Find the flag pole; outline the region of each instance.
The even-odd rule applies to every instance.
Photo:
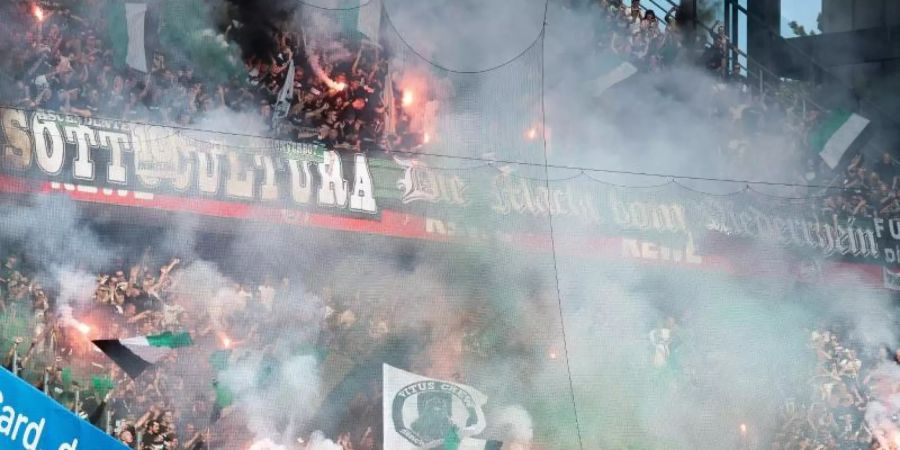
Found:
[[[12,363],[12,372],[14,376],[18,376],[18,348],[17,344],[14,344]]]
[[[107,403],[106,419],[105,430],[107,434],[111,434],[112,413],[112,409],[110,408],[108,404]]]

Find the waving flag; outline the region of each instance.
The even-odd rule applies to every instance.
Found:
[[[132,378],[136,378],[146,369],[168,356],[174,348],[185,347],[193,344],[189,333],[175,333],[167,332],[162,334],[153,336],[142,336],[124,339],[97,340],[91,341]]]
[[[148,72],[145,41],[145,27],[147,8],[147,4],[137,3],[125,3],[128,35],[128,43],[126,59],[127,65],[139,71]]]
[[[295,70],[294,61],[290,60],[284,83],[279,93],[273,112],[273,122],[278,123],[276,122],[284,118],[288,115],[294,95],[294,86]]]
[[[443,448],[455,450],[498,449],[497,442],[469,438],[484,431],[486,424],[483,407],[487,400],[486,396],[474,388],[462,384],[432,379],[398,369],[384,363],[383,368],[383,394],[384,448],[394,450],[416,450],[422,448]]]
[[[864,145],[864,133],[871,121],[857,114],[838,110],[831,112],[813,128],[810,137],[810,144],[832,170],[837,166],[842,158],[847,152]]]
[[[110,2],[105,14],[109,19],[107,27],[115,61],[118,66],[126,65],[134,69],[144,72],[148,72],[145,38],[145,29],[148,7],[147,3],[132,3]]]

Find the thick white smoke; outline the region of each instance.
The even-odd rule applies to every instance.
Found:
[[[225,371],[220,374],[219,382],[234,392],[237,399],[236,406],[240,414],[245,415],[248,429],[260,439],[269,438],[286,445],[296,440],[300,435],[302,426],[308,426],[308,421],[317,413],[316,406],[321,402],[319,389],[320,377],[316,361],[313,356],[294,356],[274,354],[275,360],[266,360],[256,355],[249,355],[233,364]]]
[[[504,438],[514,442],[527,443],[531,442],[534,437],[534,428],[532,419],[528,412],[521,405],[514,405],[500,408],[493,414],[488,419],[492,425],[500,429]]]
[[[654,270],[637,264],[623,266],[617,261],[599,263],[571,255],[557,253],[562,305],[577,409],[587,448],[620,448],[639,442],[656,442],[668,448],[721,448],[745,439],[766,443],[778,425],[777,412],[787,398],[809,395],[806,374],[811,373],[815,356],[807,347],[807,331],[818,323],[848,322],[850,335],[857,336],[868,350],[896,344],[895,315],[887,296],[851,279],[842,280],[842,289],[822,291],[787,280],[766,280],[767,287],[736,277],[690,272],[697,269]],[[605,96],[590,89],[612,61],[596,52],[591,37],[598,22],[588,9],[550,5],[543,63],[548,126],[552,128],[550,162],[568,166],[752,180],[803,182],[796,177],[805,170],[806,159],[790,151],[792,142],[775,130],[755,137],[749,154],[741,158],[736,149],[719,147],[733,140],[733,123],[751,94],[728,85],[706,71],[684,64],[659,75],[639,75],[639,82]],[[419,51],[448,68],[483,68],[507,60],[512,48],[523,48],[529,41],[528,26],[541,12],[527,7],[501,14],[483,15],[484,8],[505,6],[490,1],[476,7],[466,4],[400,8],[400,2],[387,2],[394,22]],[[654,338],[664,333],[679,341],[678,365],[680,390],[670,391],[669,367],[653,368]],[[553,217],[557,248],[578,248],[578,239],[597,231],[566,217]],[[762,242],[746,250],[776,272],[790,273],[795,260]],[[489,118],[509,114],[511,101],[484,92],[477,111]],[[629,185],[656,185],[668,179],[592,174],[604,180]],[[465,41],[458,34],[481,36],[497,29],[517,30],[501,40],[481,39],[478,45],[451,47]],[[741,189],[737,184],[686,182],[692,188],[717,194]],[[544,385],[567,383],[548,359]],[[482,24],[494,18],[518,23],[516,28]],[[524,324],[545,326],[559,320],[547,315]],[[573,423],[558,427],[574,434],[574,415],[566,414],[563,420]],[[721,116],[713,112],[723,104],[733,108]],[[569,171],[550,172],[562,179],[573,174]],[[786,195],[790,191],[765,188],[768,193]],[[702,248],[702,236],[694,237]]]
[[[223,133],[233,133],[254,136],[261,136],[265,134],[270,125],[260,116],[258,111],[246,111],[238,112],[225,107],[221,107],[210,111],[206,112],[201,115],[197,123],[192,125],[198,129]]]
[[[341,450],[344,448],[331,440],[324,437],[323,433],[317,431],[312,434],[310,438],[308,445],[305,450]]]
[[[886,298],[846,280],[845,288],[821,291],[784,280],[756,281],[705,273],[702,269],[663,269],[582,258],[563,253],[513,253],[502,243],[454,253],[426,250],[422,244],[363,240],[350,252],[344,235],[306,236],[309,248],[296,251],[291,240],[257,226],[233,227],[236,249],[223,249],[220,256],[231,259],[231,273],[259,273],[258,264],[297,265],[340,298],[363,297],[366,305],[341,310],[347,320],[384,321],[389,332],[427,336],[409,359],[424,374],[445,377],[462,364],[464,330],[473,323],[512,321],[504,350],[480,359],[467,381],[496,400],[497,408],[490,418],[493,435],[512,443],[557,436],[557,448],[574,448],[576,411],[586,448],[622,448],[651,438],[667,448],[721,449],[739,440],[742,423],[759,443],[771,435],[782,399],[805,392],[804,370],[814,364],[807,345],[808,328],[820,320],[844,319],[869,348],[896,344],[894,314]],[[708,117],[709,99],[719,82],[701,70],[683,67],[631,90],[625,106],[608,99],[604,105],[588,88],[599,73],[579,55],[594,55],[589,35],[596,24],[585,11],[552,4],[548,18],[543,80],[536,65],[529,73],[510,71],[508,77],[531,77],[533,87],[543,87],[552,134],[550,162],[577,166],[785,181],[797,167],[762,150],[754,159],[762,164],[730,166],[707,157],[715,142],[727,140],[722,120]],[[302,319],[303,325],[265,330],[270,340],[258,351],[236,351],[219,381],[235,393],[234,413],[243,416],[256,439],[289,448],[309,427],[320,406],[324,373],[313,356],[295,354],[291,348],[317,334],[329,308],[343,307],[295,287],[285,308]],[[542,26],[543,2],[512,6],[504,0],[430,3],[395,0],[386,5],[399,32],[419,52],[446,67],[463,70],[484,69],[508,60],[530,45]],[[89,276],[73,262],[105,263],[117,252],[81,221],[83,212],[71,202],[37,199],[34,208],[4,208],[2,236],[25,243],[26,256],[55,267],[50,274],[63,288],[58,297],[63,304],[80,304],[88,299]],[[513,91],[495,95],[498,84],[523,86],[503,79],[480,83],[494,74],[455,78],[470,81],[466,99],[487,99],[446,115],[443,130],[466,130],[482,125],[481,118],[501,121],[515,115],[508,147],[488,147],[472,135],[443,138],[471,156],[493,153],[500,159],[544,161],[544,147],[525,138],[541,117],[538,103],[523,105]],[[165,252],[194,260],[179,272],[175,293],[221,333],[237,312],[248,309],[245,287],[216,264],[195,256],[195,234],[203,231],[195,219],[184,219],[166,229]],[[216,110],[201,119],[198,126],[207,130],[258,134],[267,126],[259,115]],[[558,247],[577,247],[574,237],[598,232],[586,225],[553,216],[554,238]],[[866,421],[885,424],[898,410],[896,398],[879,396]],[[761,244],[748,250],[761,261],[789,273],[789,258]],[[660,336],[671,336],[681,347],[668,363],[679,367],[653,364]],[[342,448],[321,434],[312,435],[306,450],[336,450]],[[533,400],[554,413],[540,413],[520,405]],[[760,140],[777,151],[782,140],[773,134]],[[627,178],[619,182],[656,185],[658,180]],[[549,232],[546,219],[534,232],[546,238]],[[562,312],[557,309],[555,282],[558,274]],[[445,91],[455,95],[461,87],[451,84]],[[703,184],[705,190],[725,189],[721,185]],[[897,377],[894,369],[885,369],[884,377]]]

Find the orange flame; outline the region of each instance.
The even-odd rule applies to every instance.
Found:
[[[85,335],[89,334],[91,331],[91,327],[88,325],[84,323],[77,323],[75,326],[78,331]]]
[[[414,101],[414,93],[410,90],[404,90],[402,97],[401,103],[403,107],[406,107],[411,106]]]
[[[232,339],[228,336],[223,333],[219,333],[219,338],[223,347],[226,349],[230,349],[233,345],[234,343]]]
[[[33,10],[33,14],[35,17],[39,22],[43,22],[43,21],[45,17],[44,13],[41,7],[37,5],[34,5]]]
[[[526,139],[530,140],[534,140],[537,136],[537,128],[533,127],[526,131]]]

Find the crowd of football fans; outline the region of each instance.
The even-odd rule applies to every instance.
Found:
[[[227,278],[200,290],[194,285],[201,281],[178,258],[153,266],[147,253],[130,264],[122,262],[95,275],[56,276],[44,283],[45,271],[10,253],[0,266],[0,343],[5,351],[3,366],[132,448],[140,450],[222,448],[244,448],[256,439],[248,430],[242,405],[216,381],[221,372],[249,355],[265,359],[282,330],[300,340],[292,342],[293,351],[338,354],[355,361],[384,343],[394,324],[356,298],[339,298],[326,288],[318,295],[299,298],[289,279],[236,282]],[[800,449],[895,450],[900,436],[900,421],[896,414],[896,393],[900,385],[900,355],[885,347],[873,352],[836,326],[809,331],[809,351],[815,355],[815,368],[806,381],[806,391],[785,400],[771,449]],[[335,420],[332,438],[345,450],[381,448],[381,394],[377,385],[363,383],[350,395],[343,396],[344,405],[328,419]],[[134,379],[92,346],[90,339],[109,339],[158,334],[167,331],[189,331],[195,345],[176,351]],[[678,327],[673,318],[649,333],[651,366],[666,367]],[[88,289],[74,289],[90,298],[75,296],[59,283],[86,284]],[[305,430],[299,437],[307,441],[314,430]],[[208,301],[198,298],[203,295],[214,297]]]
[[[674,63],[678,58],[686,56],[682,53],[685,43],[674,16],[675,8],[663,19],[664,25],[652,9],[643,9],[640,1],[632,2],[629,6],[626,2],[613,0],[600,0],[599,5],[598,18],[604,22],[604,26],[595,27],[597,40],[600,47],[635,63],[638,67],[652,71],[660,71],[665,65]]]
[[[292,351],[303,353],[305,348],[319,359],[323,351],[360,357],[379,345],[389,331],[387,319],[368,315],[357,299],[337,299],[326,289],[320,297],[311,295],[300,298],[288,279],[276,282],[267,278],[254,284],[226,281],[202,293],[190,285],[199,280],[184,278],[180,260],[173,259],[156,270],[143,258],[132,265],[97,274],[89,287],[91,298],[63,299],[64,285],[45,286],[37,268],[10,254],[0,268],[0,330],[5,356],[3,366],[129,446],[138,450],[224,448],[245,448],[258,437],[247,431],[237,394],[216,378],[224,370],[245,358],[273,358],[273,342],[290,335]],[[133,379],[91,344],[91,340],[156,335],[168,331],[190,333],[193,345],[176,351]],[[354,392],[330,419],[335,430],[333,438],[344,450],[381,448],[380,389],[365,384]],[[297,430],[299,438],[308,442],[314,430]],[[199,295],[214,295],[210,302],[197,300]],[[84,280],[69,279],[71,283],[84,284]],[[307,414],[305,420],[314,421],[314,414]]]
[[[802,449],[809,450],[896,450],[900,444],[900,420],[897,413],[896,393],[900,385],[900,352],[881,347],[876,351],[861,344],[858,338],[841,326],[833,324],[828,327],[818,327],[809,330],[808,351],[815,356],[815,366],[811,373],[802,372],[794,385],[800,389],[785,395],[777,413],[777,428],[771,438],[754,444],[748,439],[740,448],[770,448],[774,450]],[[657,368],[671,368],[672,363],[670,356],[686,344],[679,341],[678,330],[679,324],[671,317],[649,333],[651,364]]]
[[[385,125],[387,106],[383,96],[387,69],[386,54],[377,47],[347,38],[339,42],[343,51],[338,55],[304,45],[301,30],[272,33],[275,47],[269,54],[247,57],[237,69],[242,75],[213,77],[200,75],[196,67],[182,55],[173,56],[162,46],[149,50],[147,72],[136,70],[117,57],[108,31],[115,19],[102,15],[104,2],[11,1],[0,5],[0,41],[11,45],[1,50],[0,73],[5,75],[0,89],[4,104],[30,109],[58,110],[65,113],[187,127],[194,126],[207,114],[218,109],[255,113],[273,137],[304,141],[316,141],[333,148],[363,151],[401,146],[408,149],[420,144],[422,137],[408,128],[410,119],[401,106],[402,95],[396,97],[397,109],[389,128]],[[293,85],[293,95],[280,105],[277,98],[287,82]],[[294,78],[286,81],[291,61],[295,64]]]
[[[872,163],[868,163],[861,154],[854,156],[846,170],[840,185],[835,185],[837,189],[830,191],[828,196],[824,200],[823,211],[828,217],[838,221],[847,219],[851,217],[894,217],[900,213],[900,174],[897,164],[890,153],[884,152],[880,159]]]
[[[710,162],[720,161],[723,174],[735,168],[737,175],[750,168],[756,173],[788,170],[777,175],[798,184],[821,184],[830,180],[831,172],[814,150],[810,137],[828,113],[810,101],[804,86],[788,83],[774,84],[765,81],[765,76],[750,72],[722,24],[714,23],[711,28],[693,27],[678,18],[678,8],[673,8],[660,18],[650,4],[635,0],[599,0],[595,10],[601,24],[595,27],[595,39],[598,50],[631,63],[639,72],[649,74],[664,73],[670,67],[699,67],[713,75],[713,82],[690,84],[694,95],[702,97],[698,103],[703,105],[708,123],[721,124],[723,140],[716,144],[718,151],[710,154]]]
[[[808,381],[808,394],[788,401],[781,412],[781,427],[775,441],[776,449],[810,449],[891,450],[897,448],[900,437],[893,395],[898,386],[897,367],[900,362],[898,355],[883,347],[875,354],[868,354],[861,346],[855,345],[850,337],[832,329],[817,329],[810,332],[809,345],[810,351],[815,352],[817,360],[815,374]]]
[[[228,420],[230,411],[217,400],[212,384],[201,390],[186,386],[184,378],[171,376],[177,355],[133,381],[89,344],[103,323],[103,338],[148,335],[165,331],[188,330],[204,348],[219,347],[239,359],[241,350],[265,348],[267,319],[310,324],[319,331],[308,344],[355,349],[373,346],[388,332],[389,323],[381,317],[359,317],[365,309],[353,309],[351,298],[336,302],[326,293],[322,315],[293,317],[278,305],[291,301],[290,282],[266,280],[224,287],[238,306],[214,317],[179,294],[178,259],[155,270],[145,260],[109,270],[96,276],[92,301],[63,305],[21,261],[10,255],[0,269],[0,304],[6,350],[4,365],[135,449],[200,449],[243,434]],[[33,2],[14,2],[0,4],[0,41],[14,45],[0,50],[3,103],[24,108],[57,110],[74,115],[108,117],[189,127],[217,109],[254,112],[267,123],[274,138],[319,142],[333,148],[359,150],[412,148],[424,142],[403,112],[402,96],[386,97],[386,54],[352,39],[340,44],[350,52],[333,61],[309,52],[298,33],[276,33],[277,50],[244,60],[244,76],[217,82],[197,76],[189,61],[176,61],[161,48],[154,51],[146,74],[115,62],[102,14],[80,14],[63,2],[45,5],[38,20]],[[779,154],[805,160],[807,172],[799,174],[803,181],[821,180],[825,171],[816,158],[805,158],[809,134],[821,113],[802,109],[795,98],[748,88],[744,70],[727,64],[730,43],[720,26],[698,43],[688,43],[672,10],[662,20],[638,1],[599,0],[600,19],[614,25],[597,27],[598,48],[632,62],[641,71],[658,72],[679,61],[697,63],[718,75],[724,87],[709,114],[731,118],[733,138],[722,150],[750,164],[773,160],[750,150],[761,136],[782,135]],[[819,360],[809,397],[785,404],[783,425],[775,449],[891,449],[897,417],[867,417],[886,403],[895,386],[890,373],[895,355],[865,355],[831,331],[813,331],[809,343]],[[900,174],[888,153],[869,167],[859,156],[848,166],[842,187],[848,189],[824,199],[823,211],[838,218],[900,214]],[[361,392],[349,404],[334,439],[346,450],[380,448],[380,396],[378,388]],[[287,81],[295,86],[283,119],[277,119],[278,96]],[[198,370],[204,380],[215,380],[217,367],[210,362]],[[668,351],[662,334],[653,336],[657,360]],[[285,80],[293,60],[294,79]],[[398,114],[388,125],[388,110]],[[257,326],[249,327],[246,318],[253,317]]]
[[[336,149],[370,150],[415,149],[428,139],[404,106],[404,94],[387,76],[389,50],[357,38],[338,38],[330,47],[310,45],[304,30],[272,31],[272,47],[268,53],[248,56],[238,63],[237,75],[212,77],[202,72],[191,60],[163,45],[148,45],[148,71],[138,71],[123,62],[109,31],[116,19],[102,13],[103,1],[59,2],[11,1],[0,5],[0,41],[7,43],[0,59],[2,103],[24,108],[57,110],[76,115],[115,118],[186,127],[198,126],[209,113],[219,110],[242,111],[261,119],[271,136],[285,139],[317,142]],[[686,32],[672,9],[663,19],[639,0],[598,0],[593,10],[597,18],[595,41],[598,49],[632,62],[640,71],[659,72],[679,62],[705,67],[722,79],[710,104],[709,114],[731,122],[730,141],[721,143],[722,154],[739,165],[755,164],[762,159],[771,159],[781,166],[803,166],[794,160],[809,160],[812,173],[821,171],[815,158],[805,158],[806,137],[821,114],[799,105],[799,98],[773,89],[748,88],[747,72],[728,57],[732,47],[723,27],[716,25],[711,33]],[[768,158],[751,158],[762,149],[776,147],[782,150]],[[286,103],[277,101],[282,89],[288,84],[295,88]],[[286,80],[292,61],[295,69],[293,80]],[[761,141],[778,135],[778,143]],[[227,29],[221,39],[230,39]],[[342,51],[327,50],[338,46]]]
[[[178,258],[153,266],[147,253],[130,264],[122,262],[96,275],[60,276],[45,284],[46,271],[10,253],[0,266],[0,343],[5,351],[4,367],[136,450],[223,448],[244,448],[256,439],[247,430],[242,410],[216,380],[229,365],[254,354],[265,359],[281,329],[301,340],[291,343],[296,349],[338,354],[356,360],[384,343],[393,326],[388,319],[356,298],[338,298],[327,288],[320,295],[299,297],[289,278],[276,281],[268,277],[254,283],[221,279],[216,286],[199,289],[194,285],[201,281]],[[900,354],[883,347],[874,353],[838,327],[811,329],[808,346],[816,361],[814,372],[809,374],[806,392],[785,401],[771,449],[896,450],[900,433],[895,394],[900,387]],[[177,350],[134,380],[92,345],[90,339],[109,339],[158,334],[167,331],[189,331],[195,345]],[[381,394],[378,386],[361,384],[330,419],[336,420],[332,437],[344,450],[381,448]],[[666,367],[679,326],[670,319],[649,333],[651,363],[656,368]],[[88,285],[75,296],[59,283],[83,284]],[[214,296],[209,302],[198,297],[204,295]],[[310,429],[300,437],[308,442]]]

